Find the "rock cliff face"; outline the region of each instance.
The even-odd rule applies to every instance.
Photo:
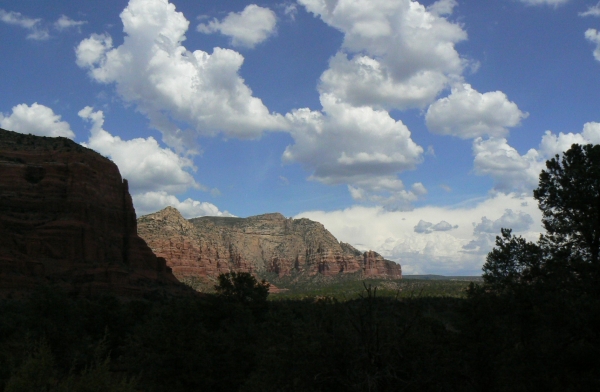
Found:
[[[65,138],[54,138],[25,135],[0,129],[0,295],[25,292],[40,284],[53,283],[63,286],[68,290],[83,293],[111,292],[121,296],[137,296],[155,290],[185,291],[184,287],[176,280],[164,259],[156,257],[137,233],[136,216],[128,189],[127,181],[122,179],[116,165],[108,159]]]
[[[365,277],[381,277],[398,279],[402,277],[400,265],[385,259],[375,252],[360,252],[349,244],[341,243],[319,223],[306,219],[288,219],[277,213],[267,214],[245,218],[207,217],[195,218],[188,221],[174,208],[168,207],[156,213],[140,217],[138,221],[138,233],[158,256],[164,257],[176,276],[215,277],[222,273],[233,271],[238,272],[249,272],[260,276],[264,272],[277,273],[280,277],[297,273],[313,276],[319,274],[327,276],[337,276],[341,274],[361,274]]]

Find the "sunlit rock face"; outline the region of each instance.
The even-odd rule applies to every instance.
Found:
[[[68,139],[25,135],[0,129],[0,292],[2,296],[21,295],[42,284],[54,284],[76,294],[109,292],[121,296],[141,296],[155,290],[165,290],[175,293],[186,289],[175,278],[163,259],[155,256],[145,242],[137,234],[136,216],[126,180],[122,179],[117,166],[107,158]]]
[[[311,276],[319,274],[326,276],[336,276],[348,274],[359,274],[365,277],[377,277],[398,279],[402,277],[400,265],[385,259],[375,252],[360,252],[349,244],[341,243],[321,224],[307,219],[290,219],[278,213],[265,214],[246,218],[218,217],[203,217],[187,220],[174,208],[168,207],[158,212],[138,218],[138,233],[158,256],[165,258],[177,277],[214,277],[227,272],[247,272],[260,276],[264,273],[274,273],[281,277],[296,274]]]

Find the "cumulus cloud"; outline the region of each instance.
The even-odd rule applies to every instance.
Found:
[[[8,11],[0,8],[0,21],[9,24],[21,27],[26,29],[30,32],[27,36],[28,39],[37,40],[46,40],[50,37],[48,31],[42,25],[42,19],[38,18],[35,19],[27,17],[18,12]]]
[[[585,34],[585,38],[589,41],[597,45],[593,53],[595,59],[599,61],[600,61],[600,33],[595,29],[589,28],[591,29],[586,30]]]
[[[501,91],[489,92],[482,94],[475,90],[468,84],[461,84],[452,88],[450,95],[435,102],[428,109],[426,115],[426,124],[430,131],[438,134],[458,136],[465,139],[483,136],[500,137],[508,134],[508,128],[517,126],[529,114],[521,112],[515,103],[508,100],[505,94]]]
[[[181,193],[191,188],[202,189],[201,185],[196,182],[190,172],[196,169],[190,159],[178,155],[168,148],[162,148],[154,138],[139,138],[128,140],[124,140],[117,136],[113,136],[103,128],[104,116],[102,111],[94,111],[91,107],[86,107],[78,113],[81,118],[91,123],[91,128],[89,140],[85,145],[112,159],[118,167],[123,177],[128,179],[131,193],[156,192]]]
[[[112,38],[106,34],[92,34],[89,38],[82,40],[76,49],[76,62],[78,66],[84,68],[88,67],[92,68],[96,64],[104,60],[105,53],[112,48]]]
[[[457,225],[453,226],[449,223],[445,221],[440,221],[440,222],[433,226],[432,225],[432,230],[435,231],[448,231],[458,227]]]
[[[501,217],[493,221],[484,216],[482,217],[481,222],[475,225],[474,230],[474,234],[485,233],[490,233],[495,234],[500,233],[501,228],[509,228],[513,230],[513,232],[524,232],[528,230],[534,222],[530,215],[521,211],[515,212],[508,208]]]
[[[467,252],[471,252],[486,255],[495,244],[495,239],[500,233],[502,228],[507,228],[512,229],[513,233],[522,233],[527,232],[534,222],[532,216],[522,211],[515,212],[508,208],[501,217],[495,220],[489,219],[485,216],[481,218],[481,223],[473,224],[474,228],[473,233],[475,238],[462,247]],[[526,205],[521,204],[522,207],[526,207]]]
[[[449,223],[445,221],[441,221],[434,225],[433,223],[424,221],[425,220],[420,220],[418,224],[413,228],[414,232],[427,234],[431,233],[435,231],[448,231],[454,229],[459,227],[457,225],[453,226]]]
[[[74,139],[75,135],[67,122],[61,120],[61,116],[54,113],[52,109],[46,106],[35,103],[30,106],[26,104],[20,104],[12,108],[12,113],[9,115],[0,113],[0,127],[12,131],[27,134],[31,134],[39,136],[63,137]]]
[[[434,225],[430,222],[428,222],[421,220],[420,220],[413,230],[417,233],[430,233],[432,232],[431,227]]]
[[[426,7],[415,1],[359,0],[299,0],[299,4],[329,25],[345,34],[342,47],[330,60],[329,67],[321,76],[318,88],[322,106],[321,112],[304,109],[297,109],[286,115],[294,142],[283,154],[283,162],[299,162],[312,173],[310,178],[328,184],[346,184],[354,200],[380,204],[389,209],[409,210],[414,202],[428,192],[420,182],[408,187],[397,176],[404,171],[413,169],[423,160],[423,148],[414,143],[409,130],[402,122],[392,119],[387,110],[417,108],[425,108],[448,86],[462,80],[462,72],[468,64],[455,49],[456,44],[466,39],[467,35],[460,25],[447,19],[457,4],[455,0],[440,0]]]
[[[452,14],[453,10],[458,4],[456,0],[439,0],[427,7],[427,11],[435,15],[440,16],[448,15]]]
[[[258,6],[254,4],[249,4],[242,12],[238,13],[230,12],[221,22],[216,19],[207,23],[202,23],[197,26],[197,31],[207,34],[218,32],[231,38],[231,42],[233,46],[239,46],[249,48],[253,48],[258,44],[264,41],[276,32],[276,25],[277,19],[275,14],[272,10]],[[286,14],[293,12],[286,9]]]
[[[181,202],[176,196],[171,195],[164,191],[154,191],[133,195],[133,200],[136,210],[138,216],[149,214],[160,210],[168,206],[174,207],[187,219],[203,216],[215,216],[234,217],[227,211],[221,211],[214,204],[206,202],[202,202],[188,198]]]
[[[420,195],[427,193],[423,184],[416,184],[411,191],[406,191],[402,182],[396,176],[397,172],[412,169],[422,160],[423,149],[412,140],[410,131],[402,122],[392,119],[386,111],[374,109],[370,107],[355,107],[339,100],[335,96],[328,94],[321,94],[322,112],[305,109],[297,109],[286,115],[295,143],[287,147],[283,155],[284,162],[299,162],[312,173],[311,179],[327,184],[349,184],[352,196],[357,200],[371,200],[392,204],[414,201]]]
[[[445,88],[450,80],[459,79],[465,64],[453,46],[468,37],[460,25],[450,22],[441,15],[451,12],[455,2],[445,0],[437,2],[428,9],[415,1],[403,0],[392,2],[385,0],[363,1],[341,0],[334,2],[323,0],[300,0],[299,3],[326,23],[344,33],[343,49],[330,61],[329,69],[324,72],[321,78],[320,92],[333,94],[343,100],[356,106],[369,105],[380,108],[401,109],[426,106]]]
[[[538,180],[539,173],[544,168],[544,163],[540,156],[539,152],[534,149],[530,149],[525,155],[520,155],[516,149],[509,145],[505,138],[492,138],[485,140],[481,138],[476,138],[473,143],[474,161],[474,170],[477,175],[490,175],[495,181],[494,190],[506,192],[514,191],[527,193],[536,187]]]
[[[173,146],[181,140],[182,131],[175,125],[180,122],[186,123],[193,127],[197,135],[213,136],[221,132],[230,137],[253,138],[260,136],[263,130],[277,130],[285,128],[286,124],[281,115],[270,113],[261,100],[253,96],[252,92],[238,73],[244,59],[242,55],[230,49],[215,48],[211,54],[200,50],[190,52],[182,45],[189,23],[181,13],[176,11],[175,6],[166,0],[132,0],[121,14],[125,35],[123,44],[111,49],[112,42],[107,35],[96,35],[82,41],[76,50],[78,65],[87,68],[92,79],[100,83],[115,83],[118,94],[127,102],[135,103],[138,109],[150,119],[153,126],[162,132],[166,142]]]
[[[297,215],[321,222],[338,240],[347,242],[362,250],[373,249],[389,259],[401,263],[404,274],[417,274],[432,273],[448,275],[479,275],[487,253],[492,249],[495,236],[500,234],[499,226],[506,227],[514,226],[515,232],[534,242],[543,230],[541,226],[541,213],[537,207],[537,203],[531,196],[521,197],[514,194],[497,193],[484,200],[475,201],[456,207],[420,207],[410,211],[388,211],[381,207],[354,206],[343,210],[326,212],[322,211],[309,211]],[[475,227],[482,222],[484,217],[492,222],[492,229],[499,228],[496,233],[474,232]],[[464,249],[471,243],[482,238],[488,239],[487,235],[491,236],[491,242],[482,243],[472,249]],[[430,231],[427,235],[414,229],[419,225],[428,227]],[[442,230],[451,225],[453,230]],[[440,222],[434,226],[431,222]],[[437,231],[431,229],[437,225]],[[438,221],[442,215],[444,220]]]
[[[65,15],[61,15],[58,20],[54,23],[54,27],[58,30],[61,31],[66,30],[72,28],[76,28],[78,29],[83,25],[87,23],[87,21],[80,21],[74,20]]]
[[[572,144],[600,144],[600,123],[590,122],[585,124],[581,133],[563,133],[555,134],[550,131],[546,131],[537,149],[531,149],[522,156],[518,151],[508,144],[507,140],[503,138],[492,138],[485,140],[481,138],[475,139],[473,144],[474,160],[474,170],[476,174],[491,176],[495,181],[494,190],[505,192],[515,191],[527,193],[537,187],[540,172],[545,168],[545,161],[569,149]]]

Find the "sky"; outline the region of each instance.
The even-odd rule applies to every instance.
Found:
[[[363,250],[371,249],[401,264],[405,274],[478,275],[501,227],[534,241],[542,231],[541,214],[532,195],[546,160],[568,149],[574,143],[600,143],[600,2],[579,0],[295,0],[258,1],[226,0],[0,0],[0,127],[17,132],[67,137],[113,160],[129,183],[138,217],[172,205],[188,218],[207,215],[244,217],[272,212],[319,221],[339,239]]]

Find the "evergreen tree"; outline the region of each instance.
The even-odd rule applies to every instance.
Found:
[[[539,186],[534,192],[534,197],[539,201],[539,207],[543,213],[543,222],[546,232],[539,244],[549,253],[550,267],[562,267],[573,276],[591,273],[597,276],[600,260],[600,145],[590,144],[583,146],[574,143],[571,148],[563,154],[562,158],[557,155],[546,163],[547,169],[540,173]]]
[[[594,286],[600,274],[600,145],[590,144],[583,146],[574,143],[561,157],[557,155],[546,162],[546,170],[541,171],[538,188],[533,192],[543,214],[542,222],[546,230],[536,245],[519,237],[513,237],[510,230],[502,229],[502,237],[496,237],[496,247],[488,255],[483,268],[485,282],[497,291],[520,282],[530,282],[542,280],[565,287],[573,286],[586,287]]]

